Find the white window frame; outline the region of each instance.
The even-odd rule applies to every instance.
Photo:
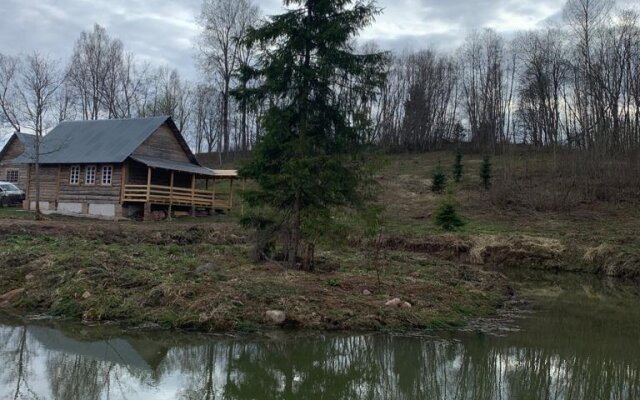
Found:
[[[110,186],[112,185],[113,177],[113,166],[109,165],[106,165],[102,167],[101,180],[101,185],[104,186]]]
[[[97,172],[97,167],[94,165],[90,165],[85,167],[85,185],[94,185],[96,184]],[[91,171],[93,173],[90,175]]]
[[[74,185],[75,186],[80,185],[81,166],[77,165],[72,165],[70,168],[69,183],[70,185]]]
[[[20,173],[19,169],[10,169],[6,170],[6,175],[5,177],[7,182],[12,183],[18,183],[20,178]],[[15,174],[15,179],[16,180],[10,179],[14,177],[12,175],[10,178],[10,174]]]

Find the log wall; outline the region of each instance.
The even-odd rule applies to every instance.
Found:
[[[154,132],[133,154],[134,155],[151,157],[182,162],[190,162],[189,158],[173,131],[168,126],[163,125]]]
[[[120,202],[120,198],[122,179],[122,166],[118,164],[111,165],[113,169],[112,181],[111,185],[102,185],[102,164],[96,164],[96,183],[92,185],[85,184],[86,168],[91,165],[80,165],[80,181],[78,185],[74,185],[70,184],[70,173],[72,165],[46,165],[40,166],[41,196],[40,200],[43,202],[49,202],[53,204],[57,202],[111,204]],[[31,180],[28,193],[31,201],[35,201],[35,166],[31,165]]]

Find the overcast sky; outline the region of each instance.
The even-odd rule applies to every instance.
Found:
[[[0,13],[3,17],[0,26],[0,53],[10,54],[37,50],[66,61],[71,53],[73,44],[82,30],[89,30],[96,22],[106,27],[111,35],[122,39],[127,48],[143,59],[177,68],[185,78],[198,79],[193,59],[194,53],[193,40],[198,34],[196,18],[199,13],[201,0],[0,0]],[[385,10],[375,24],[363,33],[362,40],[375,40],[385,49],[401,49],[407,47],[413,50],[423,48],[452,49],[458,46],[470,30],[486,27],[490,27],[508,35],[516,30],[534,28],[559,18],[564,0],[379,0],[378,4]],[[280,0],[255,0],[266,16],[281,12]]]

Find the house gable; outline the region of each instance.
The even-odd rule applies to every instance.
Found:
[[[185,150],[182,137],[178,138],[178,134],[166,124],[163,124],[142,143],[134,152],[131,156],[140,156],[189,163],[193,162],[193,156],[188,148]]]
[[[13,135],[6,144],[4,148],[0,152],[0,167],[11,165],[14,159],[23,154],[25,150],[24,144],[18,139],[16,135]],[[2,178],[0,175],[0,181]]]
[[[28,173],[26,165],[14,163],[14,160],[25,153],[26,148],[24,143],[20,139],[16,133],[9,140],[0,152],[0,181],[9,181],[16,184],[20,189],[25,190],[28,183]]]

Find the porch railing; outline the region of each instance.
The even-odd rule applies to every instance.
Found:
[[[153,185],[125,185],[124,189],[123,198],[123,202],[132,202],[184,206],[193,206],[220,209],[231,209],[232,205],[232,197],[230,193],[221,193],[210,190],[192,189],[188,188]]]

